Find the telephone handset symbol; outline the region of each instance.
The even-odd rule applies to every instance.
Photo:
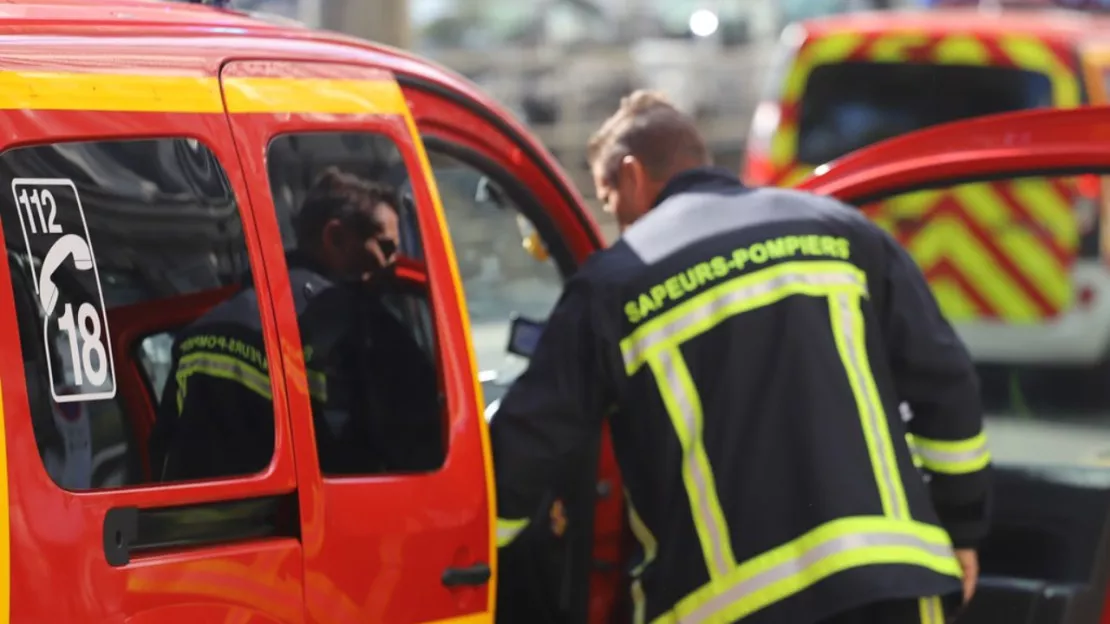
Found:
[[[48,251],[43,261],[39,277],[39,292],[40,302],[47,316],[52,314],[57,303],[59,292],[53,278],[54,274],[68,257],[72,256],[77,269],[83,271],[91,270],[94,266],[91,249],[86,241],[80,236],[76,234],[67,234],[58,239]]]

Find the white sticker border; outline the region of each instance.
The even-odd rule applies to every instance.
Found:
[[[45,325],[43,335],[44,345],[47,350],[47,365],[50,378],[49,386],[54,402],[61,403],[83,402],[115,399],[118,389],[110,327],[93,243],[90,236],[80,195],[72,179],[64,178],[20,178],[12,178],[11,186],[17,214],[20,220],[28,262],[32,276],[33,285],[37,294],[39,277],[36,273],[25,218],[19,205],[17,189],[25,186],[50,187],[68,187],[73,193],[83,228],[84,239],[89,248],[94,278],[96,284],[103,330],[103,341],[109,367],[110,390],[98,392],[68,395],[58,395],[56,391],[52,359],[49,355],[50,351]],[[46,322],[50,322],[53,318],[48,318]],[[75,367],[81,363],[74,363]]]

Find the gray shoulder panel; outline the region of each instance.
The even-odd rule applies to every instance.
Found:
[[[701,241],[731,230],[768,221],[770,204],[793,204],[805,196],[798,194],[793,196],[785,195],[778,189],[754,189],[732,194],[689,192],[677,195],[663,202],[625,232],[622,238],[644,263],[653,263]]]

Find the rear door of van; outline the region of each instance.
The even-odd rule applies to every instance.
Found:
[[[257,295],[240,318],[255,329],[260,360],[280,361],[281,357],[248,183],[242,176],[210,51],[175,49],[176,40],[140,34],[121,39],[72,35],[62,39],[30,36],[0,41],[5,87],[0,102],[1,219],[4,253],[0,273],[2,410],[0,444],[6,451],[6,463],[0,460],[0,620],[20,622],[257,622],[291,624],[304,622],[304,569],[289,418],[281,381],[259,373],[251,378],[258,397],[253,415],[258,426],[246,437],[213,439],[197,456],[229,456],[250,445],[268,456],[252,470],[172,483],[160,480],[160,466],[147,460],[146,442],[157,413],[177,418],[177,393],[164,391],[168,377],[186,372],[171,363],[178,330],[243,290],[244,281],[258,277]],[[171,50],[152,58],[153,49]]]
[[[1073,108],[1084,100],[1077,55],[1070,42],[1026,34],[880,29],[855,31],[822,26],[818,21],[809,31],[793,30],[783,47],[797,49],[780,72],[781,79],[754,118],[746,174],[748,183],[790,186],[824,164],[871,144],[936,124],[1009,111],[1048,107]],[[924,203],[895,198],[868,208],[868,215],[903,241],[929,274],[955,271],[972,286],[975,302],[943,289],[936,290],[942,306],[954,321],[989,333],[995,323],[1045,323],[1069,311],[1075,296],[1073,283],[1079,260],[1097,261],[1097,220],[1091,204],[1098,191],[1061,177],[1052,182],[1028,183],[1018,191],[988,182],[953,193],[939,193]],[[937,245],[946,224],[935,216],[945,210],[961,216],[967,238],[986,242],[978,245]],[[1040,233],[1023,241],[1001,240],[1000,231],[1016,226]],[[1032,354],[1010,353],[1000,344],[999,359],[1030,358]],[[1006,288],[996,287],[993,275],[1006,274]]]
[[[968,349],[978,368],[987,439],[995,471],[991,530],[979,548],[981,574],[978,592],[959,622],[1040,622],[1055,624],[1107,624],[1110,577],[1110,394],[1105,363],[1080,364],[1047,360],[1035,365],[985,365],[974,343]],[[1034,111],[987,117],[928,129],[853,153],[800,185],[803,190],[830,195],[862,208],[894,198],[920,202],[920,196],[972,187],[986,180],[1000,181],[1016,188],[1028,183],[1078,174],[1103,175],[1110,173],[1110,151],[1106,150],[1105,137],[1110,136],[1110,108],[1094,107],[1067,111]],[[1029,344],[1044,340],[1040,329],[1013,327],[1011,341]],[[946,279],[947,287],[962,289],[958,280]],[[1070,327],[1057,325],[1053,331],[1067,332]],[[1054,340],[1067,339],[1062,332]]]
[[[404,97],[391,72],[374,66],[321,61],[255,60],[227,62],[221,72],[223,93],[247,182],[253,192],[259,236],[265,241],[266,278],[271,289],[291,420],[304,548],[306,621],[322,624],[374,622],[492,622],[496,553],[492,536],[494,512],[490,458],[462,292],[428,159]],[[327,201],[310,201],[309,191],[324,177],[357,179],[356,185],[388,185],[403,192],[397,205],[368,217],[335,217],[337,223],[367,223],[334,236],[356,236],[384,259],[395,253],[393,265],[350,276],[331,274],[317,252],[325,236]],[[329,293],[352,293],[328,304]],[[358,287],[342,280],[370,278]]]

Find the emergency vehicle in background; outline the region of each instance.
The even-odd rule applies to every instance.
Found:
[[[1075,11],[998,8],[1001,3],[982,2],[980,8],[944,8],[845,15],[797,23],[783,32],[780,54],[752,122],[743,176],[749,184],[795,185],[821,165],[867,145],[940,123],[1004,112],[1049,107],[1065,109],[1106,102],[1110,73],[1110,16]],[[1110,193],[1100,176],[1042,177],[959,185],[939,191],[905,195],[869,205],[864,210],[905,245],[925,271],[942,306],[979,362],[1007,365],[1065,364],[1083,366],[1101,362],[1110,373],[1110,271],[1106,262],[1109,248],[1102,232],[1110,214]]]
[[[603,242],[583,200],[546,150],[500,107],[456,75],[399,51],[336,35],[258,21],[230,11],[135,0],[29,0],[0,8],[0,248],[0,623],[74,622],[465,623],[512,621],[610,622],[635,606],[624,600],[623,544],[626,534],[620,481],[604,431],[551,497],[565,502],[566,524],[537,509],[537,529],[499,557],[493,540],[495,504],[484,409],[496,420],[496,398],[506,384],[489,341],[525,357],[541,326],[516,317],[513,298],[495,289],[498,258],[461,280],[454,257],[467,253],[464,228],[494,223],[523,242],[515,251],[537,259],[529,294],[554,302],[564,278]],[[300,245],[291,226],[312,179],[330,166],[403,188],[396,278],[384,301],[434,366],[443,426],[405,434],[447,441],[442,467],[429,472],[328,474],[321,467],[320,435],[335,435],[329,414],[312,413],[320,380],[308,370],[294,299],[287,256]],[[1107,579],[1109,473],[1104,467],[1001,465],[997,521],[982,553],[983,581],[966,622],[1110,623],[1102,605]],[[213,360],[207,373],[232,377],[273,402],[273,459],[262,473],[177,482],[162,482],[147,456],[150,431],[168,375],[186,373],[170,359],[177,332],[244,289],[253,289],[262,354],[235,340],[206,346],[240,356]],[[992,179],[1034,171],[1110,171],[1110,108],[990,120],[947,128],[848,157],[808,184],[814,189],[860,203],[962,176]]]

